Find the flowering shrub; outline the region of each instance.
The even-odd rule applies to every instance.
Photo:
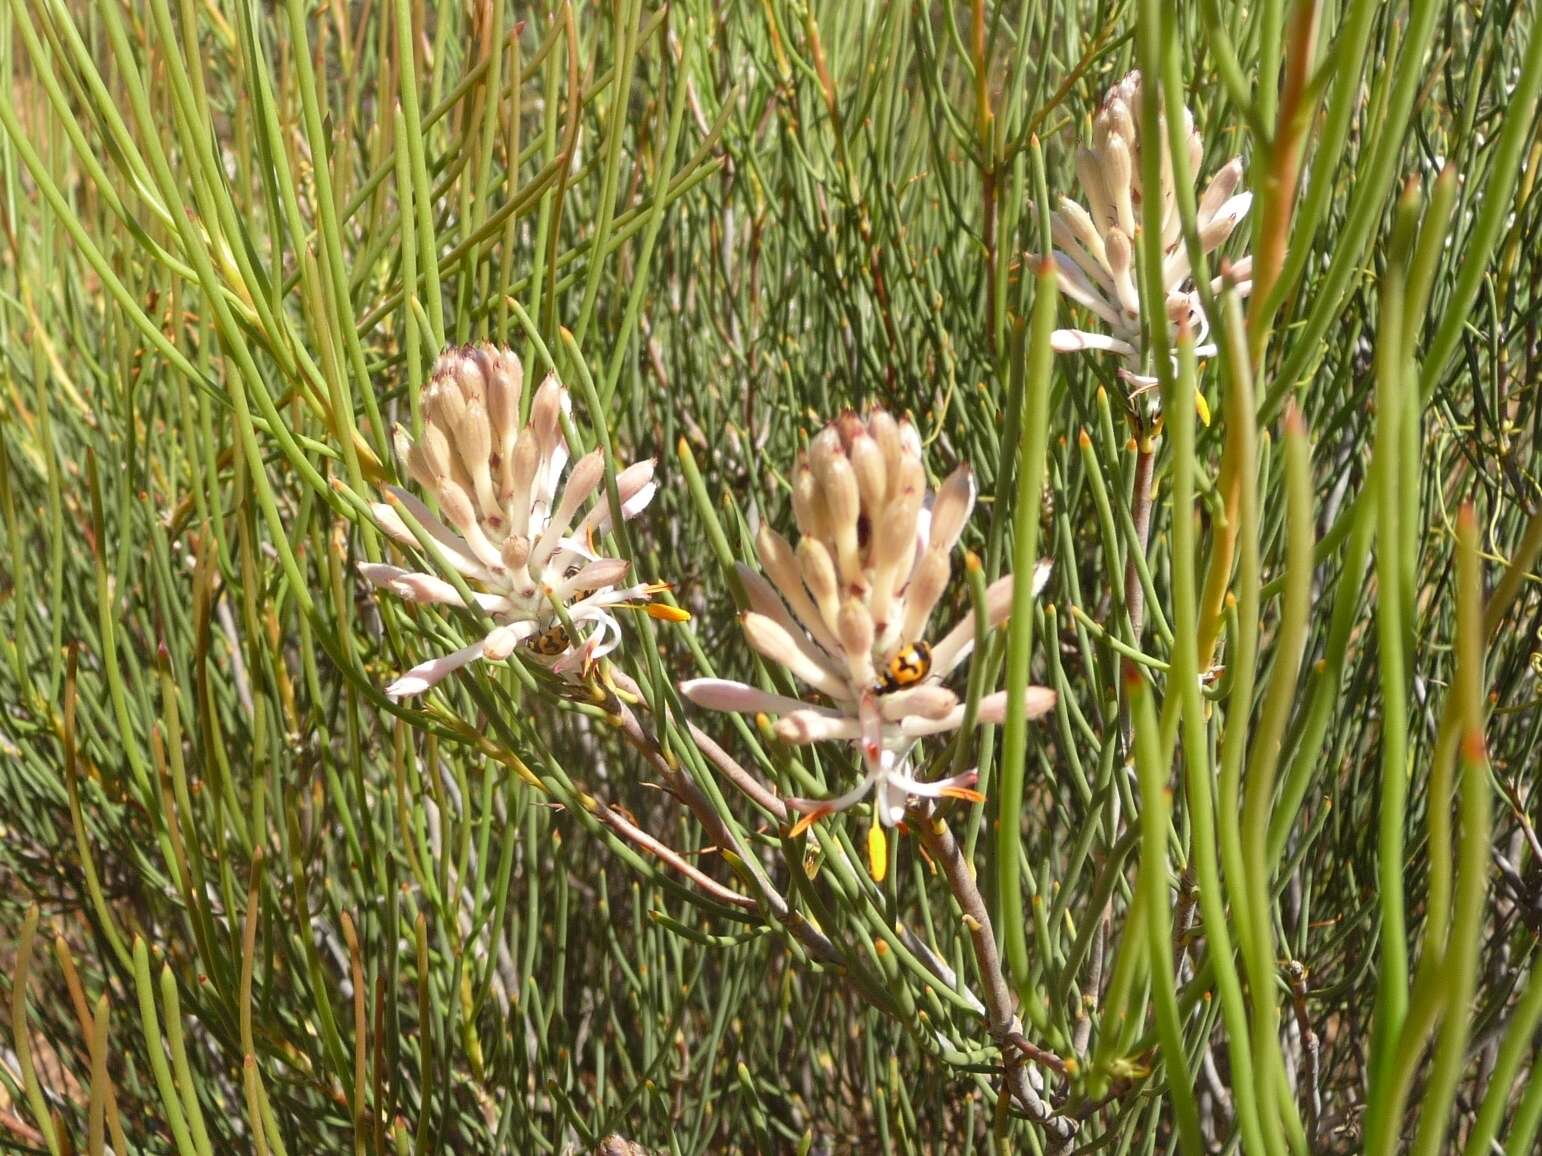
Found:
[[[63,1153],[800,1152],[1531,1153],[1542,1117],[1537,806],[1538,434],[1542,28],[1527,4],[1411,3],[1214,5],[992,4],[240,4],[10,3],[0,21],[0,183],[6,257],[0,270],[0,988],[0,1147]]]

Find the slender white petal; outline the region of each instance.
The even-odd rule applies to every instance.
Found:
[[[1135,357],[1137,352],[1134,346],[1123,340],[1103,334],[1071,329],[1057,329],[1051,333],[1051,347],[1057,352],[1076,352],[1094,350],[1113,352],[1126,357]]]
[[[1122,322],[1113,303],[1103,294],[1094,289],[1084,274],[1069,258],[1057,253],[1054,257],[1059,277],[1059,289],[1068,297],[1087,308],[1111,326],[1122,327]]]
[[[816,663],[832,677],[838,679],[844,677],[844,669],[834,656],[808,636],[802,623],[795,619],[769,582],[742,563],[736,565],[736,571],[745,589],[751,609],[772,619],[779,624],[802,653],[811,661]]]
[[[1025,717],[1031,720],[1042,716],[1054,708],[1058,696],[1052,689],[1038,686],[1028,686],[1025,690]],[[999,691],[981,698],[976,721],[982,724],[996,724],[1004,721],[1007,711],[1008,699],[1006,691]]]
[[[792,637],[778,622],[762,614],[748,611],[743,618],[743,626],[750,644],[765,657],[784,666],[797,677],[815,689],[836,699],[850,699],[852,689],[842,680],[828,671],[824,666],[805,654]]]
[[[836,711],[813,707],[799,699],[768,692],[744,683],[714,678],[698,678],[681,683],[679,689],[684,696],[697,705],[708,709],[741,713],[761,713],[784,715],[797,711],[812,711],[835,717]]]
[[[417,665],[399,677],[385,688],[385,694],[394,699],[409,697],[423,693],[455,671],[481,657],[485,646],[485,640],[479,640],[448,655],[433,658]]]
[[[784,714],[774,725],[774,732],[784,741],[795,744],[805,744],[822,741],[841,740],[851,741],[860,737],[861,725],[857,719],[846,717],[834,717],[808,709],[801,709]]]

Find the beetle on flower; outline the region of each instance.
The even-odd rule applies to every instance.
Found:
[[[1079,150],[1076,167],[1086,207],[1065,196],[1051,219],[1054,256],[1061,291],[1105,324],[1106,332],[1062,328],[1052,333],[1052,346],[1059,352],[1097,350],[1115,353],[1125,361],[1120,375],[1140,392],[1157,384],[1148,371],[1142,324],[1151,322],[1140,294],[1135,252],[1143,202],[1141,107],[1144,91],[1140,71],[1132,71],[1109,90],[1094,120],[1092,144]],[[1182,234],[1165,114],[1161,117],[1159,208],[1163,259],[1160,273],[1163,315],[1172,335],[1182,323],[1195,335],[1198,356],[1214,355],[1215,347],[1206,343],[1210,325],[1192,277],[1189,253]],[[1250,209],[1251,193],[1238,191],[1244,169],[1239,156],[1219,169],[1197,200],[1196,224],[1201,251],[1211,253],[1226,241]],[[1198,169],[1205,150],[1187,108],[1183,112],[1190,172]],[[1245,296],[1251,289],[1251,259],[1246,257],[1232,263],[1227,275],[1234,291]],[[1221,292],[1222,278],[1211,281],[1212,292]]]
[[[437,360],[422,399],[423,429],[416,441],[398,426],[396,450],[412,479],[438,503],[439,515],[405,489],[389,487],[389,501],[372,507],[382,531],[414,549],[420,545],[403,512],[419,525],[447,566],[461,576],[494,627],[482,638],[450,654],[427,660],[398,677],[385,691],[396,698],[420,694],[456,670],[478,659],[501,661],[522,645],[523,656],[568,679],[582,674],[619,644],[621,631],[614,609],[641,605],[663,617],[675,617],[671,608],[648,602],[660,584],[623,584],[629,567],[625,560],[600,554],[598,544],[613,522],[604,487],[604,458],[598,448],[577,460],[571,467],[561,419],[572,409],[567,390],[550,374],[531,398],[528,420],[520,424],[523,367],[512,350],[481,344],[447,349]],[[359,566],[364,578],[409,602],[466,606],[455,585],[441,576],[373,562]],[[629,520],[647,506],[655,493],[654,462],[649,458],[622,469],[615,480],[622,516]]]
[[[842,740],[859,750],[864,774],[854,788],[834,798],[788,800],[804,817],[798,828],[828,813],[849,808],[872,792],[879,821],[889,827],[901,821],[912,797],[959,797],[979,802],[974,771],[933,781],[916,778],[911,758],[918,740],[958,729],[964,723],[965,705],[944,683],[968,659],[976,640],[974,611],[934,643],[927,642],[929,623],[951,577],[950,556],[967,522],[976,496],[972,471],[961,464],[933,494],[927,486],[920,439],[913,426],[877,408],[862,416],[850,412],[823,428],[797,464],[791,492],[800,538],[797,546],[764,524],[756,542],[764,576],[741,564],[738,570],[750,604],[741,621],[750,645],[819,695],[818,701],[773,694],[740,682],[706,678],[685,681],[681,692],[703,708],[775,715],[774,733],[791,744]],[[1009,575],[988,588],[984,607],[991,628],[1011,613],[1012,581]],[[1002,691],[982,698],[974,721],[1000,723],[1007,713],[1006,694]],[[1044,687],[1028,687],[1025,708],[1030,718],[1049,711],[1056,696]],[[1040,566],[1034,593],[1048,576],[1047,566]]]

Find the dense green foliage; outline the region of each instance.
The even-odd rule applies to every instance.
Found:
[[[1281,1153],[1534,1150],[1542,1081],[1528,1080],[1542,1004],[1539,738],[1542,373],[1542,28],[1531,0],[1216,0],[1023,3],[772,0],[502,4],[7,0],[0,4],[0,534],[0,989],[0,1143],[34,1151],[593,1151],[612,1132],[659,1151],[1086,1150]],[[938,619],[950,625],[999,577],[1052,557],[1049,584],[975,655],[970,691],[1043,683],[1059,694],[1047,717],[957,731],[923,747],[928,778],[977,766],[985,801],[915,809],[872,868],[865,805],[792,833],[788,815],[733,788],[724,758],[783,796],[838,793],[858,774],[846,745],[786,746],[753,718],[699,710],[675,688],[707,672],[794,690],[745,643],[735,607],[762,523],[793,535],[793,463],[826,419],[871,403],[913,416],[934,484],[968,461],[980,492]],[[480,636],[469,614],[381,597],[356,567],[405,554],[379,534],[368,507],[404,475],[390,425],[418,426],[420,393],[441,347],[479,339],[515,347],[532,382],[553,367],[574,395],[570,441],[658,463],[659,495],[615,542],[638,578],[667,580],[689,623],[629,614],[615,664],[639,695],[564,685],[519,661],[476,664],[416,700],[384,695],[393,674]],[[1154,388],[1133,399],[1108,354],[1049,352],[1055,324],[1098,328],[1043,272],[1050,204],[1082,196],[1075,159],[1107,87],[1138,66],[1175,116],[1188,104],[1204,148],[1178,206],[1196,240],[1191,188],[1241,154],[1253,209],[1222,253],[1253,255],[1252,296],[1210,301],[1215,357],[1167,356],[1168,329],[1147,326]],[[992,986],[1016,998],[1025,1049],[997,1013]],[[1136,238],[1141,284],[1160,276],[1150,230]]]

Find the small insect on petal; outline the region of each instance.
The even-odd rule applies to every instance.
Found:
[[[886,877],[888,865],[887,841],[882,824],[875,823],[868,829],[867,848],[870,875],[875,883],[881,884]]]

